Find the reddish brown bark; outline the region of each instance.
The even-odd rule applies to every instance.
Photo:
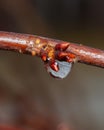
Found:
[[[61,56],[59,57],[55,56],[57,55],[57,52],[62,54],[66,52],[65,57],[71,58],[70,57],[72,53],[73,54],[74,54],[75,61],[77,60],[79,62],[96,66],[100,67],[104,67],[104,51],[102,50],[93,48],[78,44],[70,43],[58,40],[52,39],[47,38],[33,35],[25,34],[14,33],[8,32],[2,32],[1,30],[0,35],[0,49],[5,50],[17,51],[21,53],[25,53],[33,55],[36,55],[41,57],[45,52],[48,58],[49,59],[53,59],[57,58],[62,60]],[[56,45],[58,45],[57,49],[56,50]],[[46,60],[46,57],[43,58]],[[70,58],[69,60],[70,63]]]

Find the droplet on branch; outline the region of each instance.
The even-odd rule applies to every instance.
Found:
[[[56,60],[57,64],[58,62],[59,70],[58,71],[54,71],[48,64],[46,67],[47,71],[54,77],[56,78],[63,79],[64,78],[70,73],[72,66],[73,63],[71,61],[71,63],[63,61]]]

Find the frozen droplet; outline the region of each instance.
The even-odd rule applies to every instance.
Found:
[[[60,61],[56,60],[56,62],[57,62],[59,67],[59,71],[57,72],[51,69],[51,68],[48,64],[47,69],[47,70],[53,77],[62,79],[66,77],[70,72],[72,67],[72,63],[67,62],[63,61]]]

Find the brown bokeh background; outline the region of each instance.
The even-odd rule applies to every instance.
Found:
[[[71,127],[76,130],[104,130],[104,70],[99,68],[81,64],[75,64],[70,74],[66,79],[60,80],[53,79],[45,70],[43,64],[39,58],[12,52],[1,51],[0,54],[0,125],[6,125],[25,128],[36,130],[46,130],[55,129],[54,127],[60,122],[66,123]],[[0,30],[5,31],[9,31],[23,33],[27,33],[39,35],[53,38],[68,41],[70,41],[102,49],[104,48],[104,1],[99,0],[0,0]]]

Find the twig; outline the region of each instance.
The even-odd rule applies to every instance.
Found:
[[[71,43],[66,42],[52,39],[42,37],[34,35],[23,34],[7,32],[2,32],[1,30],[0,35],[0,49],[5,50],[17,51],[21,53],[23,53],[30,54],[34,56],[34,55],[41,56],[43,55],[43,60],[46,60],[46,57],[44,57],[43,53],[46,53],[48,57],[49,58],[51,59],[55,57],[57,60],[57,58],[60,59],[60,57],[56,57],[58,51],[60,53],[65,52],[67,56],[72,53],[74,55],[78,62],[84,63],[87,64],[94,65],[100,67],[104,67],[104,51],[102,51],[102,50],[89,47],[82,45]]]
[[[68,75],[71,69],[72,65],[72,63],[78,62],[87,64],[104,68],[104,51],[102,50],[93,48],[78,44],[71,43],[58,40],[52,39],[47,38],[34,35],[24,34],[15,33],[7,32],[2,32],[1,30],[0,35],[0,49],[4,50],[17,51],[21,53],[33,55],[32,56],[38,55],[44,61],[47,71],[54,77],[63,79],[64,78]]]

